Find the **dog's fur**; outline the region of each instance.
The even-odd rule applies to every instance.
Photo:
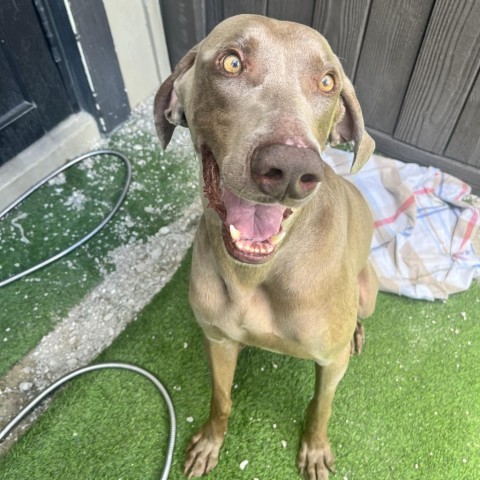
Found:
[[[222,22],[181,60],[173,73],[161,86],[155,99],[155,123],[163,148],[168,145],[175,126],[189,127],[196,152],[203,166],[204,211],[194,243],[189,302],[204,333],[212,378],[211,416],[192,439],[187,452],[185,473],[190,478],[208,473],[217,463],[231,408],[230,393],[240,346],[246,344],[314,361],[316,366],[316,387],[309,406],[298,458],[299,469],[307,479],[326,479],[334,463],[326,430],[335,389],[346,371],[352,347],[359,351],[363,344],[363,329],[358,321],[374,312],[378,282],[368,260],[372,231],[372,218],[368,207],[359,192],[348,182],[338,176],[320,158],[326,144],[353,141],[355,155],[352,170],[356,171],[367,161],[374,148],[374,142],[365,130],[361,111],[352,86],[326,40],[317,32],[307,26],[250,15],[241,15]],[[234,210],[242,224],[241,214],[250,208],[260,215],[263,207],[270,222],[276,222],[272,238],[247,237],[241,249],[234,229],[231,237],[228,223]],[[241,61],[241,71],[232,73],[225,70],[224,58],[233,54]],[[319,84],[327,73],[336,83],[332,91],[323,91]],[[263,229],[265,221],[250,219]],[[235,209],[227,201],[227,194],[233,198]]]

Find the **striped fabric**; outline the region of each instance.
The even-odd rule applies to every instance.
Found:
[[[371,251],[371,259],[379,278],[381,290],[420,299],[446,299],[448,295],[468,289],[474,278],[480,278],[480,258],[473,249],[472,241],[480,225],[480,211],[465,201],[465,197],[470,193],[470,187],[462,181],[435,168],[409,164],[374,154],[357,175],[349,175],[353,154],[328,147],[323,155],[324,160],[337,172],[356,185],[363,194],[370,206],[374,216],[375,228]]]

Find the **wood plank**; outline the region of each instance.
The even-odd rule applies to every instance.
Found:
[[[389,134],[393,134],[402,105],[421,45],[424,33],[433,6],[434,0],[424,0],[420,2],[413,0],[389,0],[377,1],[373,0],[370,12],[369,19],[361,51],[354,83],[357,95],[361,105],[366,125]]]
[[[374,139],[376,143],[376,149],[386,155],[395,159],[398,159],[406,162],[415,163],[426,166],[433,166],[464,181],[472,187],[472,193],[480,196],[480,169],[465,164],[436,154],[423,151],[415,147],[394,139],[387,134],[369,128],[368,131]]]
[[[206,24],[206,34],[210,33],[213,28],[224,19],[223,4],[223,0],[208,0],[208,5],[205,6]]]
[[[353,78],[355,73],[364,31],[367,21],[371,0],[317,0],[313,18],[312,27],[319,31],[329,42],[333,50],[342,63],[347,76]]]
[[[480,74],[478,74],[473,88],[468,98],[445,152],[446,156],[459,160],[475,167],[480,168]]]
[[[224,0],[223,7],[224,18],[239,14],[247,13],[252,14],[267,15],[267,0]]]
[[[205,4],[205,0],[160,0],[160,4],[170,63],[172,70],[186,53],[195,45],[203,39],[206,33]]]
[[[434,7],[431,18],[395,132],[395,138],[416,146],[422,149],[439,154],[444,152],[473,84],[480,65],[480,2],[471,0],[437,0]]]
[[[315,5],[315,0],[302,0],[293,2],[290,0],[269,0],[267,8],[267,16],[281,20],[286,20],[301,23],[310,26],[312,25],[313,16]]]

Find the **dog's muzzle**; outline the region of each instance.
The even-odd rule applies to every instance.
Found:
[[[278,244],[282,241],[285,234],[282,230],[282,222],[291,214],[292,210],[278,203],[262,204],[250,201],[240,197],[221,184],[218,165],[211,151],[205,148],[202,153],[204,188],[205,195],[208,200],[208,206],[216,211],[222,223],[222,233],[225,246],[229,254],[237,260],[244,263],[257,264],[264,263],[272,257]]]
[[[310,196],[324,177],[324,165],[318,153],[313,149],[281,144],[272,144],[255,149],[250,161],[251,176],[260,191],[272,200],[267,203],[257,203],[243,198],[221,185],[218,165],[211,151],[206,147],[202,151],[204,190],[210,206],[218,213],[223,225],[222,229],[225,246],[230,255],[241,262],[257,264],[266,262],[272,257],[285,235],[282,225],[283,221],[292,214],[292,210],[284,205],[284,202],[301,202]]]
[[[251,171],[252,179],[261,191],[269,195],[278,202],[286,199],[299,200],[305,199],[312,193],[317,185],[322,179],[324,174],[322,160],[317,152],[309,148],[301,148],[294,146],[282,144],[275,144],[256,149],[251,159]]]

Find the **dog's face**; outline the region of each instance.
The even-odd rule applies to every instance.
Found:
[[[223,224],[223,236],[227,250],[237,260],[248,263],[264,263],[274,255],[284,235],[282,223],[294,209],[301,208],[323,184],[324,170],[321,154],[329,138],[335,142],[354,140],[356,149],[355,169],[360,168],[373,150],[374,144],[364,129],[360,108],[350,83],[344,74],[340,63],[323,37],[313,29],[296,23],[278,21],[259,16],[241,15],[224,21],[182,59],[172,75],[162,85],[155,99],[155,117],[158,134],[165,148],[176,125],[188,126],[197,152],[202,159],[204,188],[210,206],[216,210]]]

